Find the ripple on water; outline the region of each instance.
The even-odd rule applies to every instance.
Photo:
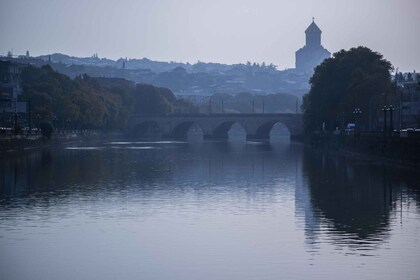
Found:
[[[65,147],[65,149],[70,150],[100,150],[104,148],[102,147]]]
[[[182,141],[133,141],[129,142],[125,141],[116,141],[112,142],[109,142],[105,144],[112,145],[125,145],[142,144],[184,144],[188,142]]]

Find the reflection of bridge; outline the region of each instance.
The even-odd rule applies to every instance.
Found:
[[[201,128],[205,139],[227,139],[229,131],[233,124],[238,123],[245,129],[247,139],[269,139],[272,127],[277,123],[281,123],[285,125],[290,132],[291,138],[299,138],[303,132],[302,114],[276,113],[221,113],[219,114],[172,114],[161,116],[134,115],[129,121],[128,126],[129,132],[138,136],[144,136],[151,132],[161,135],[162,137],[178,139],[186,138],[187,132],[194,123]]]

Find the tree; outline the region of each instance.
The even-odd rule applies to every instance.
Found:
[[[414,77],[415,82],[417,83],[416,87],[416,91],[419,91],[420,94],[420,74],[416,74]]]
[[[407,81],[409,82],[413,81],[413,77],[411,72],[410,71],[407,75]]]
[[[402,73],[400,72],[396,74],[395,79],[397,82],[405,82],[405,79]]]
[[[360,118],[361,124],[367,126],[374,123],[376,119],[381,113],[382,106],[386,104],[388,105],[395,101],[394,87],[391,81],[390,72],[393,68],[390,62],[384,59],[382,55],[373,51],[366,47],[359,47],[348,50],[342,50],[334,54],[332,58],[326,59],[323,63],[316,67],[313,75],[310,80],[311,90],[304,96],[302,107],[304,114],[304,122],[305,132],[310,133],[320,129],[324,122],[327,130],[333,130],[343,122],[354,122],[354,116],[352,113],[355,108],[359,108],[363,111]]]
[[[49,122],[44,121],[44,122],[41,123],[40,126],[42,136],[46,138],[46,139],[50,139],[52,135],[54,129],[53,128],[52,124]]]
[[[22,86],[24,90],[23,98],[31,101],[31,111],[33,119],[45,121],[53,121],[55,126],[69,127],[70,122],[74,127],[83,128],[100,128],[111,129],[124,127],[133,112],[137,114],[162,115],[172,112],[196,112],[197,108],[187,101],[178,100],[172,92],[168,89],[145,84],[136,85],[129,81],[118,78],[93,78],[85,74],[76,77],[72,80],[68,77],[53,70],[48,64],[40,68],[30,66],[23,69],[21,74]],[[176,71],[183,72],[183,68]]]

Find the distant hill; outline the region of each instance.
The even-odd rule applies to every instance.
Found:
[[[171,89],[176,95],[209,96],[215,94],[236,94],[242,92],[247,92],[254,94],[286,93],[301,97],[309,90],[309,80],[311,73],[304,73],[291,69],[280,71],[274,65],[252,63],[227,65],[227,64],[198,62],[194,64],[187,63],[154,61],[146,58],[138,59],[130,59],[122,58],[115,60],[104,58],[99,58],[96,54],[91,57],[76,57],[58,53],[36,57],[20,57],[15,59],[20,62],[41,66],[48,63],[54,70],[73,78],[80,75],[86,74],[93,77],[123,78],[138,83],[146,83]]]

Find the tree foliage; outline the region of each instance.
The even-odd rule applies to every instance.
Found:
[[[86,75],[82,75],[72,79],[53,70],[49,65],[38,68],[31,66],[23,69],[21,76],[25,99],[30,100],[32,109],[32,119],[40,121],[51,121],[57,127],[89,128],[107,128],[111,129],[123,127],[133,113],[158,115],[171,112],[194,111],[195,107],[189,103],[178,100],[170,90],[165,88],[159,88],[149,85],[142,84],[138,85],[123,79],[92,78]]]
[[[354,122],[354,116],[352,113],[355,108],[360,108],[363,112],[361,116],[361,122],[366,125],[381,114],[381,109],[384,104],[392,104],[395,100],[394,88],[391,82],[390,70],[392,70],[392,66],[390,62],[384,59],[382,55],[373,51],[366,47],[359,47],[348,50],[342,50],[334,54],[332,58],[326,59],[323,63],[316,67],[314,75],[310,79],[311,88],[308,94],[304,95],[302,107],[304,114],[304,123],[306,132],[310,132],[321,129],[322,123],[325,123],[327,129],[333,130],[335,127],[340,126],[340,121],[350,122]]]
[[[52,135],[54,129],[53,128],[52,124],[49,122],[45,121],[40,124],[40,126],[41,132],[43,137],[50,139]]]

